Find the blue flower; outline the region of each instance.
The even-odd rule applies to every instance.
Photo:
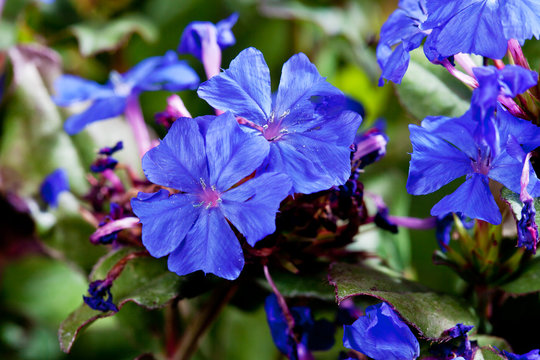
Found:
[[[442,337],[447,339],[445,342],[439,343],[434,343],[429,350],[437,359],[444,360],[455,360],[459,359],[466,360],[473,360],[477,347],[475,342],[469,340],[468,333],[474,326],[458,323],[457,325],[443,332]]]
[[[185,63],[177,60],[175,52],[169,51],[164,56],[152,57],[142,61],[129,71],[124,74],[112,72],[108,82],[103,85],[71,75],[63,75],[56,80],[55,85],[56,95],[53,99],[58,106],[67,106],[76,103],[90,100],[91,104],[84,112],[70,116],[64,124],[65,131],[70,134],[75,134],[83,130],[85,126],[93,122],[114,117],[124,113],[129,99],[136,98],[142,91],[154,91],[159,90],[178,91],[195,88],[199,82],[197,74]]]
[[[525,354],[520,355],[512,353],[509,352],[504,350],[500,350],[499,353],[504,356],[505,359],[510,360],[540,360],[540,351],[539,349],[535,349]]]
[[[84,301],[90,308],[104,312],[111,311],[117,312],[119,310],[113,302],[113,298],[110,289],[112,285],[111,281],[105,280],[98,280],[90,283],[88,291],[91,296],[83,296]]]
[[[409,360],[416,359],[420,353],[419,343],[407,325],[400,319],[398,315],[387,303],[383,302],[366,308],[366,315],[359,318],[350,326],[345,325],[343,342],[345,347],[358,351],[376,360],[398,359]]]
[[[441,0],[432,0],[427,2],[428,18],[421,27],[428,29],[438,29],[437,34],[434,39],[436,49],[441,56],[448,57],[460,53],[471,53],[495,59],[501,59],[506,53],[508,40],[517,39],[522,45],[525,39],[540,38],[540,3],[535,0],[457,0],[453,1]]]
[[[381,29],[380,38],[377,48],[377,60],[382,70],[382,74],[379,82],[379,86],[384,85],[384,78],[398,84],[400,83],[408,67],[410,57],[409,52],[419,47],[424,39],[428,34],[425,30],[421,28],[422,23],[427,19],[426,0],[400,0],[398,9],[392,13]]]
[[[262,169],[264,171],[285,173],[291,177],[293,184],[292,192],[307,194],[327,189],[335,185],[345,184],[351,173],[350,157],[351,151],[350,147],[362,118],[356,113],[349,111],[343,111],[345,104],[345,96],[321,77],[314,66],[303,53],[295,55],[284,64],[279,87],[274,101],[272,101],[269,70],[261,52],[253,48],[248,48],[240,53],[231,63],[229,69],[201,84],[198,91],[199,96],[218,109],[231,111],[235,116],[243,118],[245,131],[258,134],[265,142],[269,152]]]
[[[232,15],[214,25],[213,23],[205,21],[198,21],[192,22],[187,26],[182,34],[178,50],[179,54],[191,54],[203,62],[203,55],[205,48],[214,44],[217,44],[221,50],[233,45],[236,43],[235,37],[231,30],[239,18],[237,13],[233,13]]]
[[[277,348],[291,360],[302,360],[302,354],[311,350],[328,350],[334,345],[334,339],[335,327],[327,320],[321,320],[315,321],[309,307],[300,306],[290,308],[291,315],[293,316],[295,324],[294,330],[297,334],[291,334],[286,319],[275,295],[271,294],[266,298],[265,307],[268,322],[273,340]]]
[[[451,233],[452,227],[454,223],[454,213],[447,213],[449,214],[441,215],[437,216],[436,223],[436,239],[441,251],[446,252],[448,249],[451,238]],[[471,229],[474,225],[474,221],[466,221],[465,216],[459,212],[455,214],[458,218],[466,229]]]
[[[40,194],[43,200],[48,204],[53,207],[58,207],[58,197],[61,193],[70,189],[67,174],[65,170],[61,168],[59,168],[47,176],[42,183],[40,187]]]
[[[243,132],[232,114],[226,113],[220,116],[206,116],[195,119],[181,118],[174,122],[161,144],[147,152],[142,161],[142,167],[147,179],[156,184],[181,191],[171,195],[165,189],[152,194],[140,193],[131,202],[133,210],[142,222],[142,242],[153,257],[160,257],[170,254],[167,267],[180,276],[199,270],[212,273],[227,279],[236,279],[244,265],[242,249],[227,220],[234,225],[252,246],[263,237],[275,231],[275,215],[280,203],[288,194],[291,184],[286,174],[266,173],[233,187],[237,183],[253,173],[260,165],[268,153],[264,138]]]
[[[484,121],[477,121],[470,110],[459,118],[453,119],[441,117],[427,118],[422,122],[421,126],[409,125],[413,147],[407,184],[408,193],[415,195],[424,195],[432,192],[460,177],[466,175],[466,181],[453,193],[446,196],[432,208],[431,215],[441,216],[451,212],[460,212],[467,217],[481,219],[494,224],[501,223],[501,215],[488,186],[488,178],[499,182],[515,192],[520,192],[520,180],[523,164],[513,147],[514,142],[521,151],[529,152],[540,145],[540,129],[529,122],[513,116],[499,106],[496,114]],[[540,185],[534,171],[530,170],[530,193],[534,196],[540,195]]]
[[[471,101],[471,106],[475,112],[478,112],[477,117],[483,119],[495,111],[498,103],[497,100],[499,96],[503,96],[512,98],[526,91],[537,84],[538,79],[538,75],[535,71],[528,70],[520,66],[507,65],[502,69],[498,69],[493,66],[479,67],[473,68],[474,75],[478,81],[479,87],[473,91],[473,95]]]

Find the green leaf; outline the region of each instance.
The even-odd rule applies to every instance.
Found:
[[[477,341],[478,345],[478,346],[482,347],[493,346],[498,348],[498,349],[510,351],[512,350],[511,347],[505,339],[499,337],[488,335],[480,334],[476,334],[471,336],[470,337],[471,340]]]
[[[15,45],[16,41],[16,29],[14,24],[10,22],[3,19],[0,23],[0,51],[6,50],[10,47]]]
[[[328,283],[326,273],[313,274],[309,274],[309,276],[296,275],[288,272],[273,272],[272,277],[278,289],[284,296],[289,298],[298,297],[314,298],[324,300],[331,301],[335,299],[334,290]],[[269,291],[272,291],[271,287],[265,279],[261,278],[257,282]]]
[[[5,169],[9,169],[13,177],[10,181],[20,183],[19,193],[24,196],[30,196],[36,193],[45,176],[60,167],[64,168],[68,173],[71,190],[80,194],[85,192],[88,186],[85,176],[85,171],[76,148],[72,140],[62,128],[62,119],[56,105],[52,102],[50,93],[48,89],[54,78],[60,74],[60,57],[52,50],[37,44],[10,48],[8,52],[13,68],[13,82],[16,89],[8,102],[3,125],[2,138],[0,142],[0,162]]]
[[[402,316],[408,322],[418,330],[422,336],[431,339],[436,339],[440,337],[442,332],[460,323],[471,325],[476,325],[478,321],[471,308],[465,303],[451,296],[432,292],[420,284],[403,279],[391,276],[378,270],[362,266],[337,263],[331,267],[329,277],[331,283],[336,289],[336,298],[338,303],[350,297],[361,295],[371,296],[391,304]]]
[[[141,257],[128,261],[120,276],[114,281],[111,291],[115,303],[119,309],[128,302],[132,302],[149,309],[156,309],[164,306],[172,299],[180,295],[181,287],[184,278],[168,271],[165,261],[147,257]],[[98,319],[114,315],[114,312],[102,312],[90,309],[86,304],[82,304],[63,321],[59,330],[59,339],[61,348],[65,352],[69,352],[75,340],[81,329]],[[103,279],[116,263],[126,256],[140,251],[143,249],[127,247],[109,254],[100,260],[94,269],[90,277],[90,281]]]
[[[511,294],[518,295],[527,294],[536,292],[540,292],[540,258],[534,258],[526,265],[523,271],[519,276],[519,277],[499,287],[506,292]]]
[[[79,24],[72,26],[72,30],[79,42],[79,48],[83,56],[90,56],[101,52],[115,50],[124,44],[133,33],[137,33],[145,40],[152,43],[158,39],[158,29],[149,19],[139,14],[129,14],[116,19],[105,22],[88,22]]]
[[[496,360],[507,359],[501,355],[500,355],[491,347],[482,347],[482,348],[476,351],[475,356],[473,360]]]
[[[417,119],[421,120],[428,116],[439,116],[458,117],[462,115],[469,109],[471,92],[466,87],[454,78],[441,66],[434,65],[427,60],[423,54],[422,49],[417,49],[411,53],[411,60],[407,71],[402,81],[402,83],[396,86],[397,93],[401,102],[408,112]]]

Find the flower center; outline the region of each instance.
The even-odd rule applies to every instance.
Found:
[[[125,82],[122,76],[122,75],[115,71],[110,72],[110,82],[112,83],[114,91],[118,96],[126,96],[130,95],[133,87],[133,84],[130,82]]]
[[[200,201],[201,202],[193,206],[204,206],[206,209],[218,207],[221,202],[221,193],[217,190],[215,186],[207,187],[203,179],[199,179],[202,187],[202,192],[198,195]]]

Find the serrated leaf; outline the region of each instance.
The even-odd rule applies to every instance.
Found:
[[[111,289],[113,300],[119,309],[128,302],[132,302],[149,309],[156,309],[164,306],[172,299],[180,295],[181,287],[184,278],[168,271],[165,261],[147,257],[140,257],[129,261],[119,277],[115,280]],[[61,348],[65,352],[69,352],[75,340],[81,329],[98,319],[114,315],[114,312],[102,312],[90,309],[86,304],[82,304],[63,321],[59,330],[59,339]],[[106,275],[118,261],[128,255],[141,251],[143,249],[129,247],[120,249],[106,256],[97,264],[90,277],[90,281],[105,279]]]
[[[147,18],[138,14],[130,14],[104,23],[98,22],[91,22],[83,23],[72,26],[72,30],[74,34],[78,39],[80,52],[84,56],[90,56],[101,52],[114,50],[118,48],[129,39],[132,34],[137,33],[144,39],[149,42],[153,42],[157,40],[158,36],[158,28]]]
[[[523,271],[519,276],[519,277],[499,287],[506,292],[511,294],[518,295],[532,293],[540,291],[540,258],[535,258],[530,261],[525,267]]]
[[[302,276],[293,274],[286,272],[273,272],[272,277],[281,294],[289,298],[299,297],[314,298],[329,301],[331,301],[335,299],[333,287],[328,284],[327,275],[322,273],[318,274],[308,274],[311,276]],[[259,284],[263,287],[270,291],[272,291],[271,287],[265,279],[259,279]]]
[[[411,53],[411,60],[407,71],[403,79],[401,84],[395,86],[400,101],[410,114],[420,121],[427,116],[439,116],[458,117],[464,114],[470,108],[470,92],[463,84],[461,87],[455,86],[456,82],[460,85],[458,81],[450,75],[443,67],[432,64],[424,57],[422,49],[417,49]]]
[[[422,336],[431,339],[436,339],[440,337],[442,332],[460,323],[471,325],[476,325],[478,321],[470,307],[458,299],[448,295],[432,292],[420,284],[403,279],[394,277],[377,270],[358,265],[342,264],[338,263],[331,267],[329,277],[331,284],[335,286],[336,292],[336,298],[338,302],[354,296],[363,295],[374,297],[391,304],[402,316],[408,322],[418,330]]]

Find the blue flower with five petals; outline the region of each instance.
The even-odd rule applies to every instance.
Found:
[[[218,109],[231,111],[235,116],[240,117],[245,131],[256,134],[265,141],[262,146],[270,150],[261,171],[286,173],[292,179],[293,185],[292,192],[308,194],[344,184],[350,176],[351,170],[350,160],[351,146],[362,118],[356,113],[344,110],[346,101],[344,94],[320,76],[316,68],[303,53],[295,55],[284,64],[279,87],[274,102],[271,94],[269,69],[261,52],[253,48],[248,48],[241,52],[231,63],[229,69],[201,84],[198,90],[199,96]]]
[[[142,222],[142,242],[153,257],[161,257],[169,254],[168,268],[180,276],[199,270],[228,279],[237,279],[244,264],[242,249],[228,221],[244,236],[250,245],[275,231],[275,215],[281,202],[289,192],[292,183],[285,174],[266,173],[237,185],[242,180],[253,173],[260,165],[268,153],[268,147],[263,146],[265,139],[242,131],[232,113],[225,113],[219,116],[206,116],[195,119],[183,118],[176,120],[160,145],[148,151],[142,160],[143,171],[150,182],[181,191],[171,195],[165,189],[152,194],[140,193],[131,202],[133,210]]]

